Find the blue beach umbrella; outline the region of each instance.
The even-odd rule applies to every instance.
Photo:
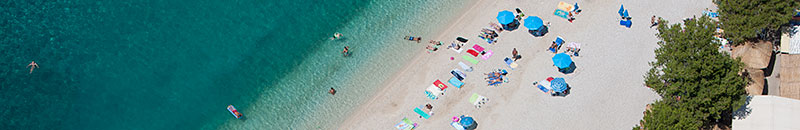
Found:
[[[474,119],[471,117],[463,117],[462,119],[461,117],[460,124],[464,127],[468,127],[474,124]]]
[[[625,10],[624,7],[624,5],[621,5],[620,10],[619,8],[618,13],[620,16],[625,16],[623,14]]]
[[[497,18],[498,22],[505,25],[506,24],[508,24],[514,21],[515,17],[513,13],[509,11],[505,10],[500,12],[499,11]]]
[[[558,67],[560,69],[570,67],[573,61],[572,61],[570,56],[564,53],[558,53],[552,58],[554,65]]]
[[[553,88],[553,91],[559,92],[563,92],[567,89],[567,85],[564,79],[562,78],[556,78],[551,81],[551,88]]]
[[[531,16],[525,19],[524,20],[524,26],[528,28],[530,30],[537,30],[544,25],[542,19],[537,16]]]

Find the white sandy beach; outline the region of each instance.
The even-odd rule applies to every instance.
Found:
[[[419,54],[400,71],[366,102],[360,106],[340,125],[338,129],[395,129],[394,127],[404,116],[419,124],[416,129],[434,129],[441,130],[454,129],[449,125],[453,116],[472,115],[478,124],[478,129],[629,129],[638,123],[642,116],[645,105],[659,99],[658,95],[643,85],[643,76],[650,67],[647,62],[654,60],[653,50],[657,47],[656,29],[649,27],[651,16],[656,15],[675,24],[685,17],[700,16],[705,7],[717,10],[711,0],[698,1],[692,0],[647,0],[639,1],[593,0],[577,1],[583,12],[576,16],[574,24],[552,14],[559,1],[555,0],[530,1],[508,0],[477,0],[472,4],[464,8],[461,16],[451,20],[450,24],[442,25],[443,30],[437,36],[423,36],[423,44],[430,40],[439,40],[449,43],[457,37],[462,36],[470,40],[465,48],[478,44],[495,53],[489,60],[477,59],[481,62],[476,65],[467,62],[460,57],[467,52],[457,53],[443,47],[438,51],[430,54],[424,53],[424,46],[420,45]],[[498,11],[507,10],[514,12],[514,8],[520,8],[526,16],[538,16],[546,22],[551,22],[550,32],[542,37],[534,37],[527,32],[527,28],[521,25],[517,30],[500,32],[498,43],[492,45],[480,40],[477,36],[482,28],[487,27],[490,22],[497,22],[496,18]],[[581,42],[581,55],[573,58],[577,68],[574,73],[566,75],[558,72],[551,59],[554,54],[545,50],[558,35],[562,37],[568,42]],[[570,94],[565,97],[554,97],[544,93],[530,84],[548,77],[563,77],[572,88]],[[452,87],[447,81],[453,76],[448,71],[457,68],[459,60],[474,67],[474,71],[466,73],[465,86],[461,88]],[[487,87],[483,74],[500,68],[509,70],[510,81],[497,87]],[[431,83],[438,79],[450,86],[439,100],[431,100],[425,96],[424,91]],[[625,28],[618,25],[619,17],[617,13],[621,3],[629,10],[633,23],[632,28]],[[511,71],[503,61],[503,57],[510,57],[512,48],[517,48],[523,58],[516,62],[521,66]],[[435,114],[429,119],[420,118],[411,109],[431,102]],[[482,108],[475,108],[468,100],[472,93],[478,93],[490,99]],[[575,0],[563,2],[575,4]]]

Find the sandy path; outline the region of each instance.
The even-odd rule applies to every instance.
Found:
[[[466,114],[474,117],[479,125],[477,129],[629,129],[641,119],[645,105],[659,98],[649,89],[643,86],[643,76],[649,68],[647,63],[654,59],[653,49],[657,47],[656,29],[648,28],[651,15],[657,15],[675,23],[683,18],[698,15],[706,8],[713,8],[714,4],[710,1],[673,0],[667,1],[646,0],[638,1],[585,0],[578,4],[583,11],[572,24],[552,13],[559,1],[554,0],[534,1],[504,0],[478,0],[464,9],[462,16],[449,24],[435,39],[449,42],[459,35],[470,39],[468,47],[477,44],[495,52],[492,57],[475,65],[468,63],[459,57],[467,52],[457,53],[450,50],[441,50],[432,54],[420,53],[389,81],[369,100],[357,109],[341,124],[340,129],[390,129],[404,117],[420,124],[417,129],[453,129],[449,124],[452,117]],[[498,44],[490,45],[476,37],[482,27],[487,27],[489,22],[496,22],[497,11],[512,10],[517,7],[522,9],[527,16],[538,16],[552,25],[549,33],[543,37],[533,38],[524,26],[514,31],[501,32]],[[573,58],[578,68],[574,73],[565,75],[558,72],[552,64],[551,57],[555,55],[544,50],[556,36],[561,36],[568,42],[582,42],[581,56]],[[439,100],[432,100],[425,97],[424,89],[437,79],[446,82],[451,76],[448,71],[458,67],[459,60],[472,65],[476,71],[466,73],[465,86],[459,89],[451,86]],[[510,71],[510,82],[497,87],[487,87],[483,74],[499,68],[508,69],[502,61],[503,57],[509,57],[512,48],[517,48],[523,57],[518,61],[520,68]],[[571,94],[565,97],[550,97],[531,85],[532,81],[538,81],[550,76],[555,77],[564,77],[572,88]],[[633,18],[633,28],[618,27],[618,16],[616,12],[623,2]],[[433,103],[435,115],[428,119],[419,118],[411,109],[426,103]],[[475,108],[467,100],[472,93],[478,93],[489,98],[489,102],[481,108]],[[448,59],[455,56],[454,62]],[[572,4],[576,1],[564,1]]]

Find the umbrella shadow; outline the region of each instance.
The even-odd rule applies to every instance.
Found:
[[[577,67],[574,62],[572,63],[571,63],[569,67],[565,68],[559,68],[559,72],[566,74],[570,74],[574,72],[577,68]]]

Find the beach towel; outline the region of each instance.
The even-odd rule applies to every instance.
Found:
[[[466,74],[465,74],[459,70],[457,69],[452,69],[450,73],[455,77],[460,80],[464,80],[464,79],[466,76]]]
[[[466,55],[463,55],[462,58],[474,64],[478,64],[479,61],[475,59],[473,59],[473,58]]]
[[[477,44],[475,44],[475,46],[474,44],[472,48],[476,50],[477,52],[481,52],[484,51],[484,48]]]
[[[438,97],[434,94],[429,91],[425,91],[426,97],[427,97],[433,100],[437,99]]]
[[[491,50],[487,50],[485,54],[481,57],[483,60],[487,60],[489,58],[493,55],[493,52]]]
[[[462,52],[464,49],[463,45],[461,44],[451,43],[451,44],[448,48],[458,53]],[[461,47],[457,49],[456,50],[456,46],[463,46]]]
[[[443,90],[445,90],[448,86],[447,87],[444,83],[437,79],[438,80],[434,81],[433,85],[434,85],[440,89]]]
[[[430,117],[430,115],[421,110],[419,107],[416,107],[413,111],[421,116],[426,119],[429,119]]]
[[[461,82],[462,81],[456,78],[457,77],[452,77],[448,82],[452,85],[458,88],[461,88],[464,84],[465,83]]]
[[[455,128],[457,130],[465,130],[464,127],[457,122],[451,122],[451,126]]]
[[[518,64],[514,62],[511,58],[506,57],[504,60],[504,61],[513,71],[518,65]]]
[[[469,66],[468,66],[462,62],[457,63],[460,65],[462,69],[463,69],[467,72],[472,72],[473,70],[473,68]]]
[[[569,12],[565,11],[566,10],[557,9],[554,11],[554,15],[561,17],[565,19],[569,19],[568,14],[569,16]]]
[[[396,124],[395,127],[399,130],[410,130],[414,129],[417,125],[417,124],[412,122],[411,120],[407,118],[403,118],[400,123]]]
[[[478,52],[472,49],[467,50],[468,53],[474,57],[476,57],[480,54]]]
[[[557,7],[557,9],[566,10],[571,11],[572,9],[573,11],[575,7],[571,4],[569,4],[565,2],[562,1],[561,3],[560,1]]]

